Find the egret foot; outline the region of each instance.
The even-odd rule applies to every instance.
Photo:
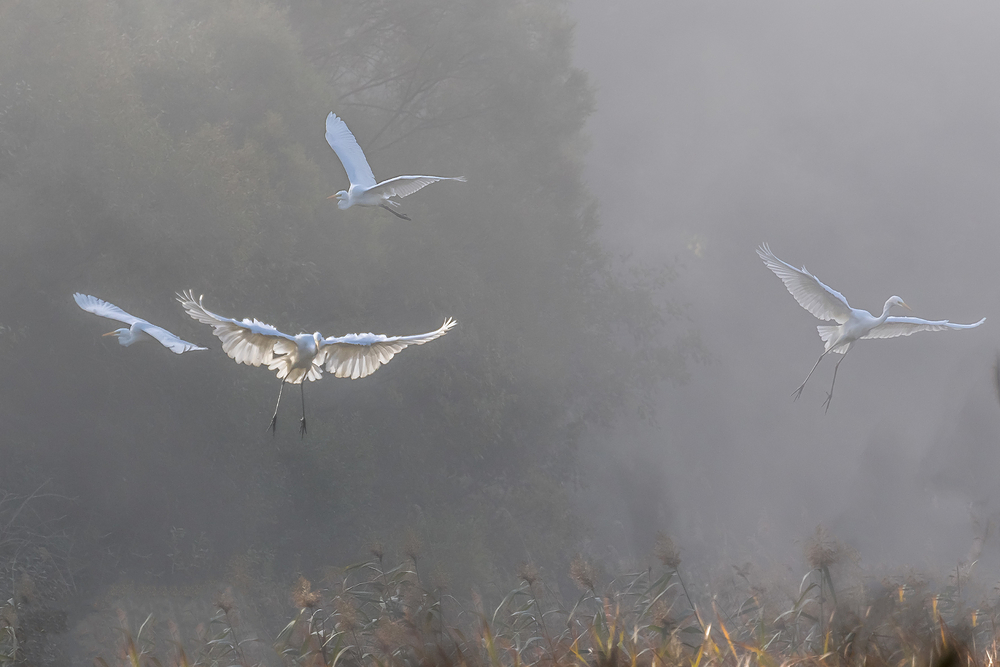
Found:
[[[846,357],[846,351],[843,357],[839,360],[835,366],[831,388],[827,396],[825,403],[825,413],[827,413],[829,409],[830,404],[833,395],[837,373],[839,366],[843,361]]]
[[[389,206],[385,204],[380,204],[380,206],[391,213],[395,216],[399,218],[404,220],[411,221],[412,219],[408,216],[404,214],[399,213],[394,210]]]
[[[793,397],[793,401],[794,401],[798,400],[801,395],[804,389],[805,383],[798,388],[794,391],[792,392],[791,396]]]
[[[278,410],[282,393],[283,392],[284,380],[282,380],[279,389],[279,393],[275,408],[269,427],[272,431],[272,437],[276,431],[276,425]]]
[[[306,425],[306,421],[304,417],[303,416],[300,420],[300,438],[303,438],[307,431]]]

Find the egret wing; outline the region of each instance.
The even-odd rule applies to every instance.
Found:
[[[947,320],[937,321],[930,321],[913,317],[888,317],[884,323],[875,327],[860,339],[867,339],[890,338],[909,335],[923,331],[942,331],[952,329],[969,329],[977,327],[984,322],[985,318],[973,324],[960,324],[952,323]]]
[[[183,340],[174,334],[160,327],[146,323],[148,324],[142,327],[142,331],[155,339],[168,349],[177,354],[181,354],[189,351],[204,350],[208,349]]]
[[[88,312],[124,323],[130,326],[138,322],[146,322],[146,321],[132,315],[112,304],[96,297],[79,293],[74,293],[73,297],[78,305],[84,310]]]
[[[376,181],[372,171],[361,148],[343,120],[331,112],[327,117],[326,126],[326,139],[342,163],[352,185],[358,185],[367,187],[376,186]]]
[[[321,350],[325,353],[325,369],[337,377],[363,378],[374,372],[383,364],[392,359],[395,354],[410,345],[421,345],[440,337],[457,324],[453,318],[447,318],[441,328],[428,333],[409,336],[397,336],[391,337],[369,333],[357,334],[350,334],[340,337],[327,337]]]
[[[851,315],[851,308],[843,295],[827,286],[804,268],[797,269],[776,257],[765,242],[756,251],[767,267],[780,278],[788,290],[800,305],[821,320],[833,320],[841,324],[845,323]]]
[[[371,188],[367,192],[386,197],[397,196],[401,198],[414,193],[432,183],[444,180],[452,180],[466,183],[466,177],[444,177],[417,175],[404,175],[389,179]]]
[[[228,355],[239,363],[257,366],[264,364],[269,366],[274,360],[275,346],[285,348],[288,341],[294,345],[294,338],[277,330],[272,326],[259,321],[246,319],[239,321],[218,315],[206,309],[202,304],[202,297],[195,301],[191,290],[176,295],[189,316],[198,321],[212,326],[215,334],[222,342],[223,349]]]

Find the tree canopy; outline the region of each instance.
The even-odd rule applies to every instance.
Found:
[[[581,177],[585,122],[594,102],[585,75],[571,63],[572,27],[560,3],[487,0],[224,1],[23,0],[0,5],[0,279],[0,356],[8,370],[0,391],[7,465],[0,482],[17,491],[46,478],[73,503],[78,539],[112,544],[122,561],[154,574],[170,570],[167,545],[173,527],[206,536],[217,567],[249,546],[326,562],[349,559],[375,537],[398,545],[409,530],[421,536],[429,554],[450,561],[460,582],[526,559],[558,558],[577,536],[568,491],[574,477],[575,446],[586,429],[606,425],[643,401],[658,381],[683,370],[683,354],[664,340],[666,316],[652,284],[623,272],[597,241],[598,210]],[[460,323],[448,337],[406,352],[370,378],[353,382],[329,377],[307,387],[310,434],[301,442],[288,404],[279,417],[277,437],[264,432],[278,385],[273,373],[232,363],[206,328],[187,319],[171,297],[187,287],[205,295],[206,307],[232,317],[256,317],[288,332],[412,334],[433,329],[448,315]],[[468,177],[468,183],[439,185],[403,201],[408,223],[377,209],[339,211],[326,197],[348,184],[339,161],[323,139],[325,115],[332,109],[351,126],[379,179],[410,172]],[[73,291],[96,295],[213,350],[177,356],[143,346],[121,349],[99,336],[104,326],[72,304]]]

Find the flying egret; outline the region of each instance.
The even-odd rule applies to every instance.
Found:
[[[173,352],[179,354],[190,351],[205,350],[209,348],[197,346],[180,338],[172,333],[162,328],[151,324],[147,321],[129,314],[113,304],[92,296],[75,293],[74,298],[76,302],[83,310],[130,325],[128,328],[119,328],[102,336],[116,336],[120,345],[127,347],[137,342],[149,340],[155,340]]]
[[[274,414],[268,428],[275,431],[277,414],[284,383],[300,384],[302,397],[302,416],[300,422],[300,435],[304,436],[306,429],[304,397],[304,380],[319,380],[324,370],[338,377],[363,378],[374,372],[401,350],[410,345],[422,345],[447,333],[457,322],[449,317],[439,329],[424,334],[389,337],[379,334],[366,333],[324,338],[320,333],[291,335],[284,334],[272,326],[254,319],[235,320],[218,315],[204,308],[201,297],[196,301],[191,290],[176,295],[186,312],[195,320],[212,326],[215,334],[222,342],[223,350],[237,362],[254,366],[267,365],[268,369],[276,371],[281,384]]]
[[[406,197],[437,181],[450,180],[466,182],[466,177],[445,177],[418,175],[403,175],[377,183],[361,148],[343,120],[331,112],[326,120],[326,139],[341,161],[350,180],[350,189],[333,194],[327,199],[337,198],[339,209],[347,209],[354,205],[367,206],[380,206],[399,218],[410,220],[410,217],[392,210],[400,204],[388,198],[393,196]]]
[[[887,315],[892,307],[901,306],[910,309],[899,296],[892,296],[885,302],[882,314],[876,317],[867,311],[851,307],[843,295],[824,284],[804,268],[797,269],[776,257],[765,242],[756,250],[766,266],[776,274],[799,304],[819,319],[836,321],[837,325],[817,325],[818,332],[825,345],[825,349],[803,382],[792,394],[796,400],[821,360],[830,352],[846,355],[857,340],[907,336],[920,331],[941,331],[951,329],[970,329],[983,324],[985,318],[973,324],[954,324],[947,320],[931,321],[913,317],[895,317]],[[830,391],[824,404],[828,412],[841,359],[836,364]]]

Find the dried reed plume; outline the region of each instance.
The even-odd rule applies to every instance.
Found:
[[[518,577],[532,587],[539,578],[539,570],[532,562],[524,561],[519,565],[518,572]]]
[[[818,525],[815,532],[807,541],[805,545],[805,555],[807,563],[814,569],[823,569],[840,561],[844,552],[841,546],[822,525]]]
[[[422,545],[421,541],[415,532],[411,530],[408,530],[404,541],[403,549],[403,553],[415,563],[416,563],[422,552]]]
[[[232,588],[228,586],[216,595],[214,602],[215,607],[221,610],[227,615],[231,612],[235,605]]]
[[[679,551],[670,537],[662,532],[658,532],[654,548],[654,553],[664,566],[670,569],[676,570],[679,566],[681,562]]]
[[[577,555],[572,561],[570,567],[570,575],[574,582],[581,590],[595,592],[596,571],[595,567],[581,556]]]
[[[355,632],[359,627],[357,610],[350,600],[339,596],[335,600],[335,607],[339,616],[338,625],[341,630],[348,632]]]
[[[300,576],[292,594],[292,599],[295,606],[301,609],[308,608],[310,609],[315,608],[320,598],[320,594],[311,590],[311,582],[304,577]]]

